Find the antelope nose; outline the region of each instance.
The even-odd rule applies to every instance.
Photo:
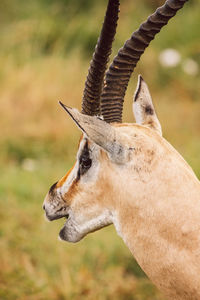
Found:
[[[46,211],[48,208],[48,203],[49,193],[46,194],[48,195],[46,195],[44,200],[43,203],[42,207],[45,212],[46,212]]]

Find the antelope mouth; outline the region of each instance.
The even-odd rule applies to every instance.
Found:
[[[49,221],[53,221],[58,219],[65,218],[67,221],[69,217],[69,214],[61,215],[50,215],[46,213],[46,216]]]
[[[66,237],[66,233],[67,229],[69,226],[69,219],[70,217],[68,212],[67,214],[63,215],[51,216],[47,218],[51,221],[52,221],[60,219],[63,219],[64,220],[64,224],[61,228],[58,235],[59,235],[59,239],[65,241],[69,240]]]
[[[70,242],[75,243],[81,240],[81,239],[86,235],[80,232],[80,228],[78,227],[76,222],[75,222],[73,217],[68,214],[68,216],[65,216],[66,221],[65,222],[59,233],[59,238],[60,240]]]
[[[68,240],[66,238],[65,230],[66,232],[67,223],[67,219],[63,226],[59,232],[59,236],[60,240],[64,241]]]
[[[65,230],[66,225],[67,227],[67,223],[69,218],[69,214],[66,214],[66,215],[62,217],[65,221],[64,224],[61,229],[59,233],[59,234],[60,239],[62,234],[60,233],[64,230]]]

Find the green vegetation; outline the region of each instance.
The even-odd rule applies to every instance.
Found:
[[[32,1],[16,0],[1,0],[0,5],[0,101],[1,105],[0,114],[1,133],[0,138],[0,168],[1,172],[0,193],[0,299],[7,300],[18,299],[22,300],[73,299],[159,300],[164,299],[140,269],[112,226],[90,235],[78,244],[62,243],[56,239],[63,221],[48,223],[44,221],[42,207],[43,199],[51,184],[60,178],[73,163],[80,133],[59,106],[56,101],[61,100],[68,105],[80,108],[81,97],[88,66],[99,31],[107,1],[39,0]],[[132,122],[131,103],[138,73],[141,73],[151,88],[152,94],[163,128],[164,135],[186,159],[200,178],[200,141],[199,137],[200,127],[200,72],[190,75],[182,70],[184,60],[190,58],[200,65],[200,48],[199,33],[200,23],[199,12],[200,0],[190,2],[155,40],[142,58],[128,89],[123,120]],[[121,11],[118,32],[114,45],[114,53],[137,26],[161,1],[122,0]],[[161,51],[169,47],[178,50],[181,56],[181,63],[173,68],[167,68],[160,65],[158,58]]]

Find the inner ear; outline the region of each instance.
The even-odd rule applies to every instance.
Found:
[[[134,97],[133,106],[133,111],[136,121],[136,123],[147,126],[148,127],[156,131],[161,135],[162,135],[162,131],[160,123],[157,117],[150,93],[147,85],[143,79],[141,75],[139,75],[138,80],[138,82],[136,90]]]

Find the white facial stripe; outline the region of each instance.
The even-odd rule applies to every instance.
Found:
[[[83,137],[83,138],[80,143],[79,149],[77,155],[77,161],[69,175],[66,180],[62,186],[57,188],[57,193],[63,195],[65,195],[68,191],[73,182],[77,179],[79,168],[79,160],[86,143],[86,137]]]
[[[58,195],[60,194],[65,195],[68,191],[73,182],[77,177],[77,175],[79,167],[79,162],[77,161],[69,175],[66,180],[63,184],[63,185],[57,188],[57,191]]]
[[[59,187],[58,185],[57,189],[57,193],[60,198],[63,199],[64,197],[70,189],[70,188],[75,180],[79,179],[78,185],[79,184],[89,184],[93,185],[97,179],[99,172],[99,165],[100,167],[99,160],[99,151],[100,147],[93,143],[89,144],[90,148],[89,147],[90,157],[92,160],[92,164],[90,168],[83,174],[78,178],[79,175],[78,175],[80,167],[80,158],[84,150],[85,146],[88,141],[87,137],[85,136],[84,136],[80,143],[79,149],[77,155],[77,160],[72,170],[66,178],[65,182]]]

